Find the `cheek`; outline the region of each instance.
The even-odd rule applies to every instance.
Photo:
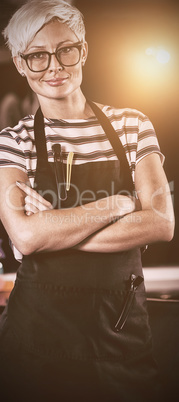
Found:
[[[28,81],[31,82],[38,82],[40,80],[41,76],[41,74],[40,73],[36,73],[30,72],[30,74],[29,72],[27,76],[26,76]]]
[[[74,71],[73,72],[73,77],[80,82],[82,81],[82,69],[81,65],[77,65],[79,66],[74,66],[76,67]]]
[[[36,74],[32,73],[28,73],[28,75],[26,75],[27,80],[29,85],[31,88],[32,89],[33,89],[37,86],[40,81],[41,77],[41,76],[40,72],[38,75],[38,73]]]

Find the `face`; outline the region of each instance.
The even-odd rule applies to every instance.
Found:
[[[82,68],[87,56],[87,45],[86,42],[83,46],[79,63],[74,66],[62,67],[54,55],[52,55],[50,65],[48,69],[42,72],[34,72],[30,71],[26,64],[25,60],[19,58],[15,58],[14,61],[19,72],[23,71],[31,88],[37,95],[39,99],[39,102],[51,99],[60,99],[65,98],[75,93],[75,91],[79,91],[82,80]],[[70,45],[80,41],[67,25],[56,20],[51,22],[45,26],[38,32],[33,40],[29,45],[24,54],[28,54],[41,51],[47,51],[51,53],[56,51],[56,49],[65,46]]]

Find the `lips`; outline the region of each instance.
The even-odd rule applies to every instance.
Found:
[[[55,87],[53,86],[58,86],[62,85],[66,82],[68,78],[66,77],[62,78],[55,78],[48,80],[46,80],[46,83],[49,85]]]

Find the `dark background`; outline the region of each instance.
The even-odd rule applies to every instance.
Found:
[[[178,244],[179,189],[178,180],[178,169],[179,103],[179,2],[172,0],[107,0],[77,0],[73,2],[84,14],[87,34],[86,38],[89,45],[89,53],[88,60],[84,69],[83,91],[87,97],[95,101],[116,106],[121,108],[128,107],[140,110],[150,118],[156,130],[161,149],[166,158],[164,166],[171,187],[176,217],[176,225],[175,236],[172,242],[151,245],[148,250],[143,256],[143,266],[164,266],[178,265],[179,261]],[[25,80],[17,73],[9,57],[9,53],[5,50],[2,36],[0,42],[0,101],[6,93],[11,92],[17,93],[19,97],[23,99],[28,90]],[[18,6],[25,2],[16,0],[1,1],[0,25],[1,31],[6,25],[11,15]],[[171,58],[168,64],[160,64],[151,56],[146,55],[145,50],[150,47],[162,47],[170,53]],[[7,258],[3,261],[5,272],[14,271],[17,266],[13,258],[8,245],[8,239],[2,226],[1,229],[3,246]]]

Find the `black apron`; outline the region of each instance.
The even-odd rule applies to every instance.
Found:
[[[146,306],[146,301],[142,270],[140,249],[134,249],[122,252],[102,253],[85,252],[73,249],[59,251],[39,253],[24,257],[17,274],[17,278],[6,309],[2,333],[2,341],[4,361],[9,355],[10,367],[5,363],[9,375],[20,399],[22,391],[22,398],[37,400],[72,401],[98,401],[141,402],[154,400],[156,388],[156,369],[152,354],[152,342]],[[113,147],[119,159],[115,161],[88,163],[72,166],[72,184],[66,200],[59,202],[61,208],[70,208],[82,201],[80,195],[92,191],[97,199],[105,197],[104,192],[109,195],[134,191],[130,171],[124,150],[109,120],[95,104],[89,102]],[[37,167],[35,181],[35,189],[43,194],[48,199],[51,191],[57,193],[53,163],[48,163],[43,118],[40,108],[36,114],[34,127],[37,152]],[[7,350],[11,350],[10,357]]]

